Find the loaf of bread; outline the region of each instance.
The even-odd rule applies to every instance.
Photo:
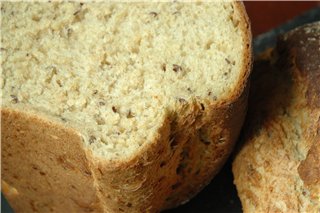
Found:
[[[245,143],[234,160],[233,167],[234,180],[245,212],[320,212],[320,22],[315,22],[298,28],[280,37],[276,48],[255,62],[252,75],[249,102],[248,118],[245,124],[243,137],[241,141]]]
[[[59,2],[48,3],[6,2],[1,4],[2,42],[1,46],[2,70],[1,88],[3,92],[1,113],[2,131],[2,175],[3,193],[16,212],[156,212],[176,206],[187,201],[203,188],[219,170],[228,156],[238,136],[245,114],[247,102],[247,81],[251,65],[251,33],[245,10],[241,2],[205,2],[183,3],[174,1],[163,3],[131,3],[99,2],[93,3]]]

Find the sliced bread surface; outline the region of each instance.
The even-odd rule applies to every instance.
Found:
[[[82,187],[96,190],[97,201],[104,211],[120,211],[125,208],[135,212],[148,207],[153,211],[176,205],[192,196],[209,181],[222,165],[231,150],[242,123],[246,102],[245,88],[251,60],[251,38],[248,21],[243,6],[237,2],[187,3],[176,2],[156,3],[57,3],[6,2],[1,4],[2,58],[2,108],[4,160],[2,165],[11,172],[4,173],[3,180],[7,185],[23,192],[27,190],[19,180],[13,180],[14,173],[24,174],[12,168],[24,158],[10,159],[13,151],[17,157],[25,148],[30,156],[24,160],[27,173],[34,170],[33,163],[40,164],[34,167],[46,170],[48,175],[61,174],[60,169],[51,169],[62,163],[66,170],[79,171],[79,159],[71,160],[76,152],[84,156],[89,182]],[[38,205],[28,205],[37,209],[46,210],[39,204],[48,203],[48,207],[61,208],[67,204],[52,203],[35,192],[27,192],[20,194],[21,199],[33,198]],[[41,183],[33,188],[45,190],[44,184],[51,185],[57,179]],[[67,131],[77,139],[71,140],[60,138]],[[11,147],[19,141],[30,148]],[[54,146],[43,146],[50,140],[43,135],[52,137]],[[25,208],[17,198],[17,211]],[[162,197],[155,202],[157,186]],[[53,161],[45,155],[53,152]],[[39,149],[39,156],[32,152]],[[90,206],[84,197],[86,204],[81,206]],[[73,140],[79,143],[72,145]]]

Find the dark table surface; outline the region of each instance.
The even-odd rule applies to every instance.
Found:
[[[211,212],[224,213],[233,213],[242,212],[241,205],[239,198],[238,198],[235,186],[233,184],[233,177],[231,171],[231,166],[232,156],[216,177],[215,177],[211,183],[194,198],[189,202],[177,208],[165,211],[164,213],[207,213]],[[277,36],[282,33],[301,25],[315,21],[320,21],[320,7],[311,10],[274,29],[268,32],[255,37],[254,42],[254,51],[256,55],[262,52],[266,49],[275,45],[276,39]],[[3,196],[1,196],[1,212],[6,213],[11,213],[13,212],[9,205]]]

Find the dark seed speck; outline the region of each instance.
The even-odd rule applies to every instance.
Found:
[[[152,12],[148,13],[154,17],[157,17],[158,15],[158,13],[154,12]]]
[[[175,72],[182,71],[182,67],[176,64],[173,64],[173,71]]]
[[[14,103],[18,103],[19,100],[18,100],[17,96],[14,95],[10,95],[11,99],[12,98],[11,102]]]

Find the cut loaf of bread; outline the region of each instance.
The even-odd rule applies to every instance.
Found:
[[[287,33],[279,39],[277,47],[270,53],[255,61],[251,81],[248,115],[242,140],[244,144],[233,163],[233,172],[238,193],[241,200],[244,212],[293,212],[320,212],[320,83],[320,22],[315,22],[298,28]]]
[[[246,110],[246,84],[251,62],[251,37],[249,25],[243,5],[238,2],[202,2],[186,3],[176,2],[154,3],[75,3],[48,3],[6,2],[1,4],[2,110],[2,174],[3,192],[16,211],[63,212],[71,211],[120,212],[154,212],[179,205],[192,197],[212,179],[227,158],[239,133]]]

